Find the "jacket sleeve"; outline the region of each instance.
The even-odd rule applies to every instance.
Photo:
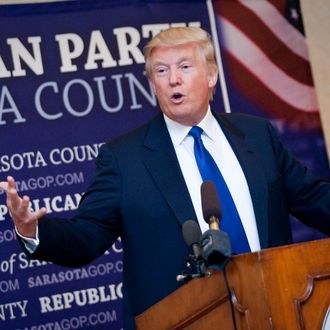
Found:
[[[291,152],[285,148],[277,137],[274,129],[269,125],[269,130],[278,162],[284,186],[285,198],[289,213],[307,225],[320,231],[327,235],[330,235],[330,182],[326,180],[315,176],[293,156]]]
[[[104,253],[116,240],[120,234],[121,220],[119,209],[120,205],[121,192],[120,177],[115,158],[108,145],[102,145],[96,162],[97,166],[96,171],[92,180],[81,200],[76,216],[70,219],[53,218],[48,216],[41,219],[38,226],[39,230],[40,243],[35,252],[31,254],[26,251],[30,258],[35,258],[48,261],[65,266],[76,267],[81,266],[90,262]]]

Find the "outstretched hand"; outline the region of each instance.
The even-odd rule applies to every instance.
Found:
[[[0,188],[6,191],[7,199],[7,206],[14,223],[18,232],[23,236],[31,238],[36,238],[36,230],[38,223],[39,219],[46,215],[47,211],[44,207],[34,212],[31,209],[29,205],[30,199],[28,196],[24,196],[21,198],[18,194],[16,188],[16,184],[14,178],[8,175],[7,180],[8,181],[0,182]]]

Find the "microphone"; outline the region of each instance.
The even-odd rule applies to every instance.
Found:
[[[203,216],[204,220],[208,223],[211,229],[215,230],[219,230],[219,222],[222,216],[221,207],[216,188],[212,181],[208,180],[202,183],[201,188],[201,199]]]
[[[201,196],[203,216],[205,221],[209,224],[210,228],[202,235],[201,244],[204,257],[207,262],[209,268],[219,269],[223,269],[230,259],[232,253],[230,240],[228,234],[223,231],[218,227],[222,216],[220,202],[216,188],[212,181],[207,180],[202,183],[201,188]]]
[[[199,227],[196,221],[191,220],[187,220],[187,221],[183,223],[182,232],[184,240],[188,246],[192,248],[193,254],[186,257],[185,260],[185,268],[182,274],[176,276],[177,281],[182,281],[187,282],[194,278],[199,277],[203,277],[206,273],[205,260],[203,256],[203,251],[200,243],[202,235]]]
[[[195,221],[191,220],[187,220],[187,221],[183,223],[182,229],[183,237],[187,245],[191,247],[193,251],[193,253],[197,261],[198,260],[203,259],[202,249],[200,243],[202,235],[201,231],[198,225]]]

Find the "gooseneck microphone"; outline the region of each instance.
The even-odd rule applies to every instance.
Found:
[[[212,274],[207,269],[212,269],[223,270],[230,259],[232,254],[231,249],[231,245],[228,234],[224,232],[218,227],[222,216],[220,203],[216,188],[212,181],[204,181],[201,186],[201,198],[203,215],[204,219],[209,225],[210,229],[201,236],[201,231],[196,221],[188,220],[182,225],[182,232],[184,240],[188,246],[192,248],[193,254],[186,257],[185,260],[185,267],[182,273],[177,276],[177,281],[182,281],[187,282],[194,278]]]
[[[219,230],[219,223],[222,216],[221,207],[216,188],[212,181],[208,180],[202,183],[201,188],[201,200],[203,216],[204,220],[208,223],[211,229],[215,230]]]
[[[210,228],[202,236],[201,242],[204,258],[206,260],[208,268],[223,269],[232,256],[230,240],[228,234],[224,232],[218,227],[222,216],[220,202],[216,188],[213,182],[208,180],[203,182],[201,186],[201,196],[203,215],[205,221],[209,224]]]

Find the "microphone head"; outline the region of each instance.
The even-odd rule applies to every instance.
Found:
[[[196,221],[190,220],[188,220],[184,222],[182,228],[183,237],[185,241],[188,246],[192,246],[194,244],[199,244],[202,236],[201,231]]]
[[[213,182],[209,180],[202,182],[201,189],[201,197],[203,216],[205,221],[209,224],[210,224],[210,220],[212,217],[216,217],[220,222],[220,220],[222,216],[220,202],[218,195],[217,190]]]

